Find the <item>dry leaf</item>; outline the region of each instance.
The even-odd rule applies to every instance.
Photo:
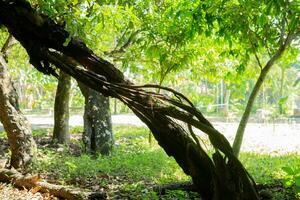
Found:
[[[29,181],[34,184],[35,184],[40,181],[41,181],[41,177],[38,175],[36,176],[34,176],[30,177],[28,181]]]
[[[34,194],[38,192],[39,190],[40,192],[41,186],[38,186],[33,188],[29,191]]]

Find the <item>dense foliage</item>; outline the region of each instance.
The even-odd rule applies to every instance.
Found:
[[[268,3],[257,4],[253,1],[247,2],[234,1],[230,2],[190,1],[70,1],[53,0],[55,1],[32,1],[40,11],[51,17],[60,23],[65,23],[67,28],[73,35],[81,38],[99,54],[104,56],[115,63],[138,83],[150,82],[173,86],[189,96],[201,110],[208,113],[229,116],[240,114],[255,82],[257,71],[260,67],[257,62],[258,57],[261,65],[268,60],[268,54],[272,54],[278,48],[279,26],[284,18],[288,23],[287,31],[297,27],[298,14],[296,1],[292,1],[283,7],[281,1]],[[297,56],[298,50],[294,49],[288,51],[282,61],[277,63],[272,73],[279,76],[270,75],[265,82],[253,110],[264,109],[276,116],[280,114],[292,115],[298,99],[298,85],[292,86],[296,80],[299,67]],[[10,55],[11,72],[20,87],[21,104],[24,109],[47,109],[53,107],[54,90],[56,83],[55,79],[44,76],[28,67],[28,60],[24,51],[20,46],[16,45]],[[82,107],[83,100],[77,87],[73,84],[73,97],[71,101],[71,107]],[[286,16],[278,15],[283,9],[288,9]],[[1,37],[3,42],[6,34],[2,30]],[[120,112],[125,109],[118,106]]]

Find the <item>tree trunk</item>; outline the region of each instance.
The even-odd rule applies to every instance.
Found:
[[[231,91],[232,90],[228,89],[226,90],[225,91],[225,100],[224,104],[225,102],[224,107],[224,115],[228,120],[229,114],[229,107],[230,101]]]
[[[287,46],[291,41],[291,38],[288,36],[285,41],[280,47],[277,51],[266,64],[264,68],[262,69],[260,74],[249,97],[245,110],[243,114],[237,130],[233,145],[233,149],[235,156],[237,156],[238,157],[241,147],[245,130],[246,126],[248,122],[253,105],[259,91],[267,75],[271,68],[277,60],[281,57],[285,50]]]
[[[259,90],[267,74],[268,73],[261,73],[252,91],[248,100],[246,108],[243,114],[237,130],[233,145],[233,150],[236,156],[238,156],[241,148],[242,143],[245,130],[247,123],[249,119],[252,108],[256,97],[259,92]]]
[[[8,142],[10,147],[11,155],[10,166],[11,166],[17,169],[27,167],[31,162],[35,155],[36,151],[36,145],[34,140],[32,136],[31,128],[27,120],[19,109],[18,100],[18,96],[16,91],[6,71],[7,67],[6,61],[2,55],[0,57],[0,119],[2,123],[7,134]]]
[[[103,155],[109,155],[114,143],[112,129],[111,115],[110,113],[109,98],[104,96],[100,93],[94,90],[89,88],[85,85],[79,82],[78,81],[80,89],[82,93],[85,98],[84,117],[84,126],[83,141],[85,145],[86,151],[93,153],[100,153]]]
[[[8,1],[0,1],[0,21],[20,42],[27,51],[30,57],[30,62],[40,71],[46,74],[56,75],[54,69],[50,63],[82,82],[106,96],[117,98],[125,104],[149,127],[158,143],[168,155],[173,157],[186,174],[192,177],[193,183],[196,187],[203,200],[259,200],[254,181],[238,159],[234,156],[232,148],[224,136],[216,130],[208,120],[204,118],[201,112],[182,94],[172,89],[155,85],[149,85],[137,86],[125,78],[123,74],[112,64],[94,54],[82,41],[72,38],[68,44],[64,44],[69,35],[65,30],[50,19],[42,16],[33,10],[29,4],[22,0],[12,0]],[[205,152],[193,131],[192,126],[207,134],[214,150],[212,158]],[[159,87],[165,94],[154,93]],[[180,125],[177,121],[187,124],[187,129]],[[69,61],[65,56],[69,56],[76,64]]]
[[[281,70],[280,85],[279,96],[279,100],[278,107],[280,116],[281,115],[285,114],[284,106],[284,102],[282,102],[282,100],[284,97],[283,92],[284,80],[285,76],[285,72],[286,68],[282,67],[280,68]]]
[[[54,111],[54,124],[53,137],[53,141],[63,144],[65,144],[69,143],[70,138],[69,131],[69,101],[70,95],[71,81],[71,77],[67,74],[61,71],[60,74],[57,87],[55,100]]]

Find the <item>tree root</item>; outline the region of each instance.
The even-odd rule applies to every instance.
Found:
[[[186,182],[176,183],[172,183],[164,185],[160,185],[153,187],[153,191],[157,192],[158,194],[162,195],[166,194],[166,191],[169,190],[180,190],[190,192],[197,192],[197,187],[190,181]]]
[[[48,183],[41,180],[42,179],[38,176],[29,176],[23,175],[19,172],[13,169],[0,169],[0,182],[11,183],[15,186],[21,188],[25,188],[30,189],[33,193],[37,192],[48,193],[51,195],[61,198],[72,200],[94,199],[97,195],[97,199],[106,199],[106,195],[103,191],[103,193],[97,192],[98,193],[83,190],[78,188],[74,188],[66,186],[57,185]]]

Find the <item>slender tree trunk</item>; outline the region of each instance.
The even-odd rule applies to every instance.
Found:
[[[238,157],[241,147],[245,130],[246,126],[248,122],[253,105],[259,91],[267,75],[271,68],[274,64],[282,55],[289,44],[292,38],[291,39],[288,35],[285,41],[280,47],[276,53],[271,58],[267,63],[263,69],[262,69],[260,74],[249,97],[245,110],[243,114],[237,130],[233,145],[233,149],[235,156],[237,156]]]
[[[225,94],[224,109],[224,115],[227,119],[229,115],[229,104],[230,100],[231,90],[225,90]]]
[[[83,84],[79,83],[80,90],[85,98],[84,121],[84,126],[83,141],[85,145],[87,151],[91,153],[100,153],[103,155],[109,155],[110,152],[113,146],[114,141],[113,137],[112,128],[111,116],[109,102],[109,98],[104,96],[100,93],[94,90],[89,88]]]
[[[69,135],[69,100],[70,96],[71,78],[69,75],[63,72],[60,72],[56,93],[54,109],[54,124],[53,137],[53,141],[55,141],[59,143],[69,143],[70,136]]]
[[[259,90],[267,74],[268,73],[261,73],[252,91],[248,100],[246,108],[243,114],[236,133],[235,139],[233,145],[233,150],[236,156],[238,156],[240,151],[246,126],[248,122],[253,105],[256,97],[259,92]]]
[[[36,145],[34,140],[32,136],[31,128],[27,120],[19,109],[18,98],[17,92],[12,83],[6,71],[7,67],[6,62],[3,56],[1,54],[0,59],[0,120],[3,125],[6,132],[7,132],[8,142],[10,147],[11,155],[10,166],[11,166],[17,169],[27,167],[31,162],[35,155],[36,149]],[[2,50],[6,49],[4,47]]]
[[[281,68],[281,72],[280,85],[279,97],[279,101],[278,105],[279,112],[281,115],[286,113],[285,112],[283,106],[283,102],[281,101],[283,97],[283,90],[284,82],[285,72],[285,68]]]

